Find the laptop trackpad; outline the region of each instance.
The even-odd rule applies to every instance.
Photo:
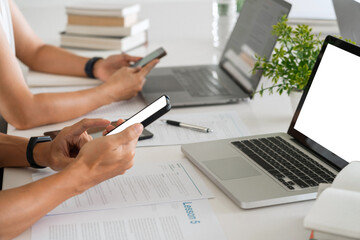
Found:
[[[149,77],[149,84],[145,84],[144,88],[146,92],[152,93],[163,92],[173,92],[184,91],[184,89],[183,88],[175,77],[171,75],[158,75],[160,76],[153,77]]]
[[[209,168],[217,177],[223,180],[230,180],[234,179],[245,178],[260,175],[262,174],[259,172],[247,162],[239,158],[233,157],[235,158],[232,158],[217,160],[204,161],[205,166]]]

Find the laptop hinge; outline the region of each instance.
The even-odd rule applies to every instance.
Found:
[[[290,140],[299,147],[304,149],[309,152],[313,155],[318,159],[328,166],[332,168],[336,171],[340,171],[342,169],[340,168],[334,164],[330,162],[320,155],[311,149],[307,147],[302,144],[297,140],[295,138],[291,138]]]

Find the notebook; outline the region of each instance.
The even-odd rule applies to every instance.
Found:
[[[337,19],[338,26],[342,37],[345,39],[350,39],[356,43],[360,43],[360,24],[359,26],[360,18],[360,4],[358,1],[354,0],[332,0],[335,12]]]
[[[359,155],[360,117],[358,110],[360,103],[360,96],[358,92],[360,85],[358,69],[360,65],[360,48],[351,44],[327,35],[309,80],[287,132],[236,138],[182,145],[182,152],[240,207],[245,209],[315,199],[319,183],[331,183],[338,172],[350,162],[360,159]]]
[[[261,77],[261,70],[252,75],[252,71],[255,61],[255,53],[260,56],[269,57],[271,54],[277,38],[271,34],[272,30],[272,26],[276,24],[281,17],[289,13],[291,5],[283,0],[251,0],[244,3],[240,14],[236,24],[222,54],[221,60],[218,65],[185,66],[157,68],[153,69],[146,78],[147,79],[142,91],[142,95],[147,103],[154,101],[159,95],[166,94],[170,97],[172,106],[176,107],[187,106],[221,104],[237,102],[241,99],[249,98],[257,87]]]

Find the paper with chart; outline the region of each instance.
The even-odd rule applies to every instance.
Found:
[[[49,215],[76,212],[105,209],[151,204],[169,202],[210,198],[214,196],[211,193],[189,163],[185,161],[160,161],[156,163],[136,165],[124,174],[105,181],[95,186],[81,194],[71,198],[64,202],[48,214]],[[33,180],[37,180],[55,173],[51,170],[44,170],[33,174]]]
[[[31,239],[44,240],[52,239],[55,240],[66,239],[89,240],[87,239],[112,240],[118,239],[127,240],[166,240],[170,239],[183,240],[196,240],[200,239],[215,240],[225,240],[226,238],[215,215],[212,210],[207,200],[192,201],[169,203],[154,205],[126,208],[78,213],[48,216],[45,216],[32,226],[32,234]]]
[[[213,132],[209,133],[198,132],[193,130],[169,125],[164,122],[157,120],[146,128],[154,134],[154,138],[139,141],[137,146],[173,145],[215,140],[222,139],[239,137],[244,136],[249,134],[249,132],[245,125],[242,121],[238,113],[234,111],[228,111],[226,112],[209,112],[185,114],[167,114],[162,117],[162,119],[168,119],[205,127],[213,129]]]

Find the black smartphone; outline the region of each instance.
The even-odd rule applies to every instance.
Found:
[[[160,47],[140,60],[134,63],[131,67],[142,67],[149,63],[151,61],[155,59],[159,59],[163,57],[167,54],[165,50],[161,47]]]
[[[136,123],[141,123],[144,127],[144,128],[157,119],[169,111],[170,111],[171,107],[170,101],[168,96],[164,95],[163,95],[140,111],[118,126],[111,131],[106,134],[106,135],[110,135],[118,133],[122,131],[128,127]]]
[[[144,128],[141,134],[138,139],[139,141],[142,140],[149,139],[153,137],[154,136],[153,133],[148,130]],[[87,133],[90,135],[95,139],[99,137],[102,137],[103,131],[99,131],[95,132]]]

